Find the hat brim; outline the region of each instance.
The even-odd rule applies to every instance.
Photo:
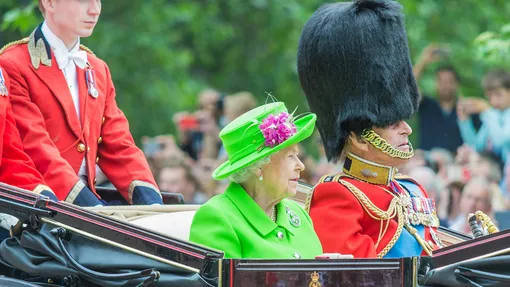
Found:
[[[282,143],[272,148],[266,147],[243,158],[234,163],[230,163],[228,160],[222,164],[214,171],[212,175],[214,179],[219,180],[224,179],[241,169],[263,158],[276,153],[281,150],[292,145],[300,142],[309,137],[313,133],[316,120],[316,114],[309,114],[300,118],[294,122],[297,131],[294,135]]]

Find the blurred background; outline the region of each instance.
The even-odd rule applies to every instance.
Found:
[[[93,35],[80,41],[109,64],[116,88],[118,104],[128,118],[133,136],[148,158],[161,190],[183,193],[186,203],[201,203],[224,189],[224,183],[211,180],[211,171],[226,158],[218,136],[219,130],[234,118],[267,100],[269,93],[292,109],[298,105],[298,113],[307,112],[305,98],[300,88],[296,68],[296,49],[301,30],[308,17],[325,1],[313,0],[161,0],[139,1],[110,0],[102,2],[102,14]],[[510,120],[506,113],[510,107],[510,83],[504,71],[510,71],[510,0],[400,0],[404,11],[412,60],[423,99],[419,113],[409,121],[414,130],[411,140],[418,150],[413,160],[400,170],[416,178],[437,200],[438,213],[445,225],[464,231],[465,214],[479,209],[497,217],[501,226],[510,226],[510,220],[504,211],[509,208],[510,196],[508,191],[506,153],[510,146]],[[0,46],[29,35],[42,19],[35,0],[0,0]],[[303,143],[302,158],[307,168],[301,180],[313,184],[325,173],[341,171],[340,166],[327,163],[317,135]],[[485,132],[492,126],[483,114],[489,111],[496,111],[500,130]],[[508,104],[493,102],[491,95],[497,90],[509,97]],[[500,72],[488,76],[495,69]],[[491,138],[495,133],[502,137]]]

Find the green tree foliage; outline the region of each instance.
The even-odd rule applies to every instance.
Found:
[[[319,0],[213,0],[209,1],[187,0],[162,0],[140,1],[110,0],[103,2],[102,16],[92,37],[81,41],[109,64],[117,91],[117,101],[129,119],[134,137],[138,139],[143,135],[153,135],[172,132],[174,128],[171,120],[174,113],[181,110],[193,110],[196,104],[196,95],[202,88],[211,87],[229,93],[243,90],[252,91],[263,103],[267,91],[287,103],[289,107],[300,105],[299,112],[306,111],[306,103],[298,82],[295,59],[298,39],[302,28],[308,17],[324,2]],[[424,47],[433,42],[447,45],[451,51],[447,61],[459,69],[462,79],[462,93],[467,96],[481,96],[480,79],[490,61],[483,60],[479,51],[483,44],[475,45],[474,40],[484,31],[497,31],[496,35],[508,36],[508,28],[500,29],[506,23],[510,8],[510,1],[502,0],[401,0],[404,9],[412,57],[415,61]],[[43,20],[34,0],[27,0],[20,6],[21,0],[3,0],[0,4],[0,14],[3,18],[1,26],[0,43],[6,43],[28,35],[35,25]],[[434,96],[433,71],[432,66],[425,74],[420,86],[426,93]],[[500,44],[486,44],[492,48]]]

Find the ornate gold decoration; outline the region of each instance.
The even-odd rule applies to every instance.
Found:
[[[32,66],[36,69],[38,69],[41,63],[46,66],[51,67],[52,63],[50,57],[52,56],[48,54],[46,48],[45,42],[43,38],[39,38],[36,42],[35,36],[35,32],[38,30],[35,30],[29,37],[28,45],[28,49],[31,60]]]
[[[11,47],[22,44],[27,44],[29,42],[29,38],[27,37],[22,39],[21,39],[7,44],[3,46],[0,50],[0,55],[4,52]]]
[[[368,142],[381,151],[395,158],[407,159],[411,158],[414,154],[411,144],[409,152],[402,151],[397,149],[393,147],[375,132],[367,129],[362,132],[361,137]]]
[[[377,255],[378,259],[384,257],[398,241],[404,227],[415,237],[417,241],[426,253],[431,257],[434,248],[433,244],[424,240],[419,234],[416,229],[412,226],[407,214],[407,209],[412,208],[411,199],[409,196],[398,195],[379,186],[380,189],[392,195],[393,197],[387,210],[383,210],[378,207],[358,188],[349,182],[341,179],[347,175],[339,174],[335,176],[329,175],[323,176],[318,183],[328,182],[337,182],[345,186],[358,200],[365,211],[371,218],[380,222],[380,232],[375,247],[377,249],[389,226],[391,219],[397,217],[397,230],[389,242]],[[439,226],[439,220],[435,214],[429,214],[413,213],[417,215],[416,224],[420,224],[431,227],[435,227]],[[304,208],[308,212],[310,211],[311,199],[313,195],[313,190],[309,194]]]
[[[311,203],[313,195],[316,185],[312,188],[312,189],[307,195],[304,208],[307,213],[311,212],[310,211]],[[332,177],[335,175],[331,174],[327,174],[323,176],[322,176],[318,182],[317,184],[323,183],[326,178],[328,177]]]
[[[7,44],[3,46],[0,50],[0,55],[4,52],[11,47],[18,45],[24,44],[28,44],[28,49],[32,64],[35,69],[38,69],[41,63],[44,65],[51,67],[52,63],[51,62],[50,55],[48,55],[45,44],[44,39],[40,38],[36,41],[35,38],[35,32],[38,30],[34,30],[30,36]],[[80,49],[83,50],[92,55],[95,55],[89,48],[84,45],[80,44]]]
[[[390,220],[397,216],[397,229],[394,235],[387,245],[377,254],[378,259],[384,257],[395,244],[400,236],[404,225],[404,215],[403,208],[401,205],[402,201],[399,196],[389,192],[394,198],[392,200],[387,210],[385,211],[377,207],[364,193],[351,183],[341,179],[337,181],[348,188],[361,204],[363,208],[372,219],[380,221],[380,232],[375,247],[376,249],[386,233],[389,226]]]
[[[309,283],[309,287],[322,287],[321,283],[319,281],[319,274],[315,271],[310,275],[311,279],[311,282]]]
[[[372,184],[385,185],[389,185],[391,180],[393,179],[397,172],[397,168],[393,167],[382,165],[363,159],[349,152],[346,156],[346,161],[350,161],[349,169],[346,168],[346,164],[344,162],[343,172],[344,174],[362,181],[367,182]]]
[[[494,233],[499,232],[499,229],[497,227],[490,218],[490,217],[481,211],[477,211],[475,214],[476,217],[478,221],[482,224],[482,228],[488,232],[489,234],[493,234]]]
[[[94,55],[94,53],[89,48],[82,44],[80,44],[80,49],[83,50],[92,55]]]

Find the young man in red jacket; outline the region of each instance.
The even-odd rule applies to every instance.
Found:
[[[98,20],[101,10],[101,0],[75,1],[40,0],[39,4],[45,20],[28,38],[9,44],[0,51],[0,62],[11,79],[11,102],[25,152],[31,157],[40,173],[59,199],[82,206],[94,206],[103,204],[95,190],[96,165],[98,165],[124,198],[131,204],[162,204],[162,199],[143,153],[136,146],[130,133],[127,119],[117,106],[115,90],[107,64],[97,57],[89,50],[80,44],[80,38],[90,36]]]
[[[370,1],[366,0],[323,5],[309,20],[303,30],[299,44],[298,65],[300,81],[312,111],[318,115],[317,125],[329,160],[343,161],[343,174],[326,176],[316,186],[310,198],[309,212],[325,253],[353,254],[355,258],[367,258],[384,257],[389,258],[428,255],[441,244],[435,230],[439,225],[434,203],[420,185],[411,179],[397,175],[397,167],[405,163],[414,153],[407,137],[413,132],[405,120],[412,116],[418,107],[419,95],[412,70],[400,4],[394,1]]]

